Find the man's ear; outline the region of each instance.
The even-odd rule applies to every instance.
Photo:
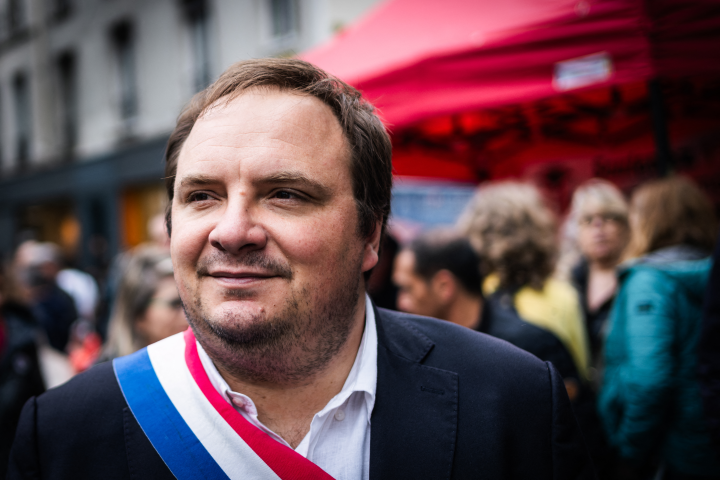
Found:
[[[172,226],[172,207],[173,199],[170,199],[166,208],[165,217],[165,226],[168,236],[168,238],[171,238]]]
[[[382,221],[377,221],[373,232],[370,236],[366,238],[362,266],[362,272],[365,272],[373,268],[377,265],[379,258],[379,252],[382,233]]]
[[[431,280],[431,287],[438,299],[440,299],[443,304],[449,303],[456,295],[458,287],[456,278],[451,272],[445,269],[437,271]]]

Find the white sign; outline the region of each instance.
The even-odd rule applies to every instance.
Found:
[[[565,91],[603,82],[609,79],[612,73],[612,62],[608,52],[602,52],[556,63],[554,71],[553,84],[556,89],[560,91]]]

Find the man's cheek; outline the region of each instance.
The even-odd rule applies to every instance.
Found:
[[[183,225],[176,223],[171,240],[171,253],[175,262],[182,268],[187,268],[188,264],[194,263],[199,256],[207,242],[207,235],[205,235],[203,229],[191,224]]]
[[[354,242],[355,229],[348,229],[346,225],[339,223],[334,219],[330,221],[313,221],[280,230],[282,237],[277,236],[278,240],[283,244],[291,247],[294,253],[301,258],[312,258],[314,263],[329,263],[337,260],[331,254],[343,256],[349,253],[352,248],[349,243]],[[285,232],[292,232],[292,238],[286,237]],[[283,242],[280,238],[287,240]]]

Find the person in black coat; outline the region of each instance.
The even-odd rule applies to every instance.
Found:
[[[541,360],[552,362],[570,387],[571,399],[575,396],[579,382],[579,376],[571,356],[560,340],[550,332],[523,320],[512,305],[512,296],[498,291],[488,298],[482,298],[482,279],[479,268],[480,259],[466,238],[449,229],[439,229],[422,234],[401,251],[396,260],[393,278],[399,289],[398,305],[401,311],[438,318],[500,338],[536,356]]]
[[[369,478],[374,479],[448,479],[476,478],[512,480],[594,479],[591,463],[569,404],[562,379],[554,367],[507,343],[450,323],[376,308],[378,340],[377,398],[371,420]],[[64,385],[28,402],[24,409],[19,433],[15,443],[8,479],[40,478],[53,480],[102,478],[107,480],[139,478],[166,479],[174,478],[132,415],[118,385],[112,366],[109,362],[91,368]]]
[[[59,246],[47,242],[43,243],[30,240],[20,245],[16,251],[15,260],[15,269],[19,281],[26,292],[28,303],[39,326],[45,331],[50,346],[59,351],[65,353],[71,336],[72,325],[79,318],[75,303],[71,296],[57,285],[56,277],[60,269],[60,259]]]
[[[171,205],[168,220],[174,274],[191,331],[164,339],[133,354],[93,368],[59,388],[31,400],[25,406],[11,456],[10,478],[143,478],[203,478],[204,466],[231,478],[251,462],[269,464],[277,458],[304,471],[327,472],[309,478],[416,478],[561,479],[592,478],[592,468],[557,369],[502,341],[439,320],[420,318],[374,308],[366,293],[366,278],[378,260],[378,250],[390,211],[392,180],[391,143],[383,124],[356,90],[308,63],[295,59],[257,59],[236,63],[205,91],[198,94],[180,117],[166,149],[166,178]],[[184,407],[210,412],[194,432],[188,424],[198,417]],[[263,445],[254,451],[240,431]],[[301,478],[296,468],[282,478]],[[172,386],[191,391],[178,397]]]
[[[400,289],[399,306],[406,312],[440,318],[504,340],[544,361],[551,362],[561,374],[582,430],[591,452],[598,463],[606,459],[606,448],[595,409],[594,395],[588,386],[581,379],[571,355],[562,342],[551,332],[524,320],[518,313],[513,304],[513,292],[501,289],[484,299],[480,286],[482,282],[479,266],[480,259],[468,240],[451,230],[436,230],[422,234],[407,246],[398,256],[395,265],[394,278]]]
[[[22,407],[29,398],[43,393],[45,389],[40,366],[36,341],[38,328],[30,310],[13,298],[10,279],[0,270],[0,426],[0,479],[6,473],[11,446]]]

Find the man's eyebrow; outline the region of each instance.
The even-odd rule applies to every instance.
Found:
[[[190,176],[183,177],[180,183],[180,188],[188,187],[201,186],[213,184],[217,183],[219,181],[215,178],[210,176],[202,175],[188,175]]]
[[[299,172],[291,171],[284,171],[262,176],[256,183],[273,184],[299,184],[313,190],[321,196],[330,196],[332,192],[331,188],[318,181],[314,180]]]

